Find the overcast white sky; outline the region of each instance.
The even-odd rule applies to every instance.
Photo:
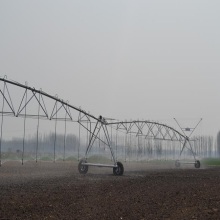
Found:
[[[28,81],[29,85],[44,91],[52,95],[58,94],[60,98],[67,100],[72,104],[81,107],[95,116],[101,115],[118,119],[140,119],[167,120],[175,117],[180,119],[193,120],[203,117],[203,125],[205,130],[220,130],[220,0],[186,0],[182,1],[174,0],[134,0],[106,1],[100,0],[86,1],[67,1],[43,0],[33,1],[25,0],[15,1],[0,0],[0,76],[8,75],[8,79],[12,79],[21,83]]]

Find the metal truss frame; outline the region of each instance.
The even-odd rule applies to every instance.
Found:
[[[31,118],[35,117],[46,118],[50,120],[56,119],[57,120],[68,120],[73,121],[73,119],[71,115],[70,109],[76,110],[79,114],[78,120],[74,122],[83,121],[87,121],[92,119],[96,121],[99,119],[97,118],[91,114],[83,110],[79,107],[76,107],[72,105],[70,105],[68,101],[64,101],[63,99],[59,99],[57,95],[55,96],[50,95],[45,92],[36,89],[13,81],[8,80],[5,78],[0,78],[0,82],[3,82],[4,86],[3,85],[3,89],[4,90],[0,89],[0,93],[3,97],[3,103],[2,108],[0,113],[4,115],[12,115],[16,117],[31,117]],[[21,98],[19,107],[16,110],[14,107],[9,89],[8,88],[8,84],[23,88],[25,90],[23,95]],[[27,114],[22,113],[28,105],[32,99],[35,99],[38,103],[40,108],[44,113],[43,115]],[[54,105],[52,111],[48,112],[46,105],[44,101],[44,97],[47,97],[54,101]],[[56,117],[57,113],[62,109],[64,109],[68,117],[64,118],[58,118]],[[6,111],[4,111],[4,106],[6,102],[11,110],[10,112]],[[28,92],[30,96],[29,98],[28,96]]]
[[[58,96],[52,96],[47,93],[28,86],[27,83],[24,85],[14,81],[9,80],[5,77],[0,79],[0,95],[3,97],[2,102],[2,107],[0,110],[1,119],[0,146],[0,167],[1,165],[1,154],[2,140],[3,126],[4,116],[20,117],[24,117],[24,131],[23,142],[22,165],[23,163],[24,146],[25,132],[25,124],[26,118],[38,118],[37,133],[38,136],[39,120],[42,119],[60,121],[65,121],[65,129],[66,127],[66,122],[69,121],[79,123],[79,137],[80,135],[80,126],[84,128],[89,134],[89,142],[85,154],[85,158],[87,159],[89,153],[94,143],[97,139],[109,147],[114,163],[114,165],[99,164],[99,166],[105,166],[110,167],[117,168],[117,162],[113,150],[111,146],[109,134],[107,127],[106,121],[102,116],[96,117],[80,108],[74,106],[69,104],[69,102],[58,98]],[[23,93],[21,97],[17,97],[15,98],[20,101],[17,108],[15,108],[10,90],[8,85],[19,87],[23,89]],[[38,107],[37,114],[31,114],[27,112],[27,109],[32,100],[36,102]],[[46,97],[53,101],[53,106],[50,111],[45,100]],[[99,137],[98,135],[102,129],[105,137]],[[64,111],[63,117],[58,117],[59,111]],[[77,118],[72,116],[72,111],[77,112]],[[56,122],[55,124],[55,132],[56,130]],[[55,160],[55,152],[54,154],[54,162]],[[91,165],[95,164],[87,164],[87,166]],[[40,109],[42,113],[40,115]],[[6,109],[7,104],[7,111]],[[66,136],[66,129],[65,134]]]
[[[92,130],[95,124],[99,119],[88,112],[85,111],[80,108],[69,104],[69,102],[59,98],[57,95],[55,96],[50,95],[47,93],[28,86],[27,83],[24,85],[14,81],[9,80],[5,77],[0,79],[0,95],[2,98],[2,103],[0,103],[0,114],[1,118],[0,137],[0,167],[1,165],[1,150],[2,146],[3,126],[4,118],[5,116],[18,117],[24,117],[24,125],[23,148],[24,152],[25,127],[26,122],[26,118],[34,118],[38,120],[37,129],[37,135],[38,137],[39,123],[40,119],[59,121],[65,121],[65,137],[66,135],[66,122],[68,121],[72,122],[79,123],[79,133],[80,131],[80,126],[87,127],[85,126],[89,124],[88,132],[92,133]],[[11,87],[17,87],[21,88],[21,92],[20,96],[16,94],[14,95],[17,97],[13,97],[13,93],[11,91]],[[27,111],[28,108],[33,102],[36,109],[36,114]],[[50,100],[50,108],[46,101],[44,101],[48,99]],[[15,108],[15,99],[17,101],[17,105]],[[22,155],[22,165],[23,163],[23,153]],[[56,130],[56,123],[55,124],[55,132]],[[37,144],[38,146],[38,139]]]
[[[85,153],[85,157],[79,162],[79,169],[80,173],[86,173],[88,169],[88,166],[96,166],[113,167],[114,174],[118,175],[122,175],[124,170],[123,165],[117,161],[112,148],[108,130],[110,126],[127,134],[132,134],[136,136],[142,136],[145,138],[151,138],[161,140],[179,141],[183,144],[180,155],[187,146],[191,151],[195,160],[195,164],[197,163],[196,156],[193,150],[188,137],[171,127],[161,123],[149,121],[118,121],[108,122],[110,120],[101,116],[96,117],[80,108],[69,104],[69,102],[58,98],[58,95],[54,96],[47,94],[47,93],[28,86],[27,83],[24,85],[14,81],[9,80],[5,77],[0,79],[0,95],[2,95],[2,105],[0,109],[1,120],[0,143],[0,167],[1,165],[1,158],[2,136],[4,116],[24,117],[24,136],[23,143],[25,138],[25,118],[38,118],[38,123],[37,130],[39,127],[39,120],[43,119],[59,121],[69,121],[79,123],[79,130],[81,126],[89,132],[89,142]],[[99,164],[93,164],[87,162],[88,155],[96,139],[109,147],[114,164],[113,165]],[[16,97],[16,100],[19,100],[19,104],[17,108],[15,108],[10,90],[8,85],[22,88],[23,93],[22,97]],[[27,108],[33,100],[38,104],[37,114],[31,114],[27,112]],[[53,102],[53,107],[50,111],[45,100],[47,97]],[[63,110],[64,114],[61,118],[57,115]],[[100,130],[104,133],[104,137],[99,137]],[[77,118],[72,116],[72,111],[76,112]],[[23,155],[22,157],[22,165],[23,163]]]
[[[196,155],[191,144],[190,139],[185,133],[181,133],[175,129],[165,124],[164,124],[157,122],[145,120],[135,120],[133,121],[126,121],[112,122],[108,123],[108,125],[115,126],[117,130],[121,130],[127,134],[132,134],[137,136],[142,136],[146,139],[151,138],[155,140],[160,140],[164,141],[168,140],[173,141],[179,141],[182,145],[180,153],[178,160],[176,160],[175,164],[178,168],[180,165],[180,163],[190,164],[194,164],[196,168],[200,168],[200,163],[198,159],[197,161]],[[192,154],[194,161],[195,162],[186,162],[188,161],[182,162],[180,160],[181,156],[184,150],[184,149],[188,149]],[[193,130],[194,131],[196,127],[198,127],[199,122]],[[191,132],[190,136],[193,133]]]
[[[137,136],[143,136],[146,138],[150,138],[162,140],[180,141],[184,141],[186,137],[178,131],[171,127],[161,123],[150,121],[145,120],[139,121],[140,120],[137,120],[133,121],[127,121],[111,122],[107,124],[110,125],[115,125],[117,130],[119,130],[123,131],[127,134],[133,134]]]

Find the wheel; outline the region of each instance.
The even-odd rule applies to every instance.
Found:
[[[78,165],[78,170],[80,174],[86,174],[88,171],[88,166],[86,165],[82,165],[82,163],[87,162],[83,159],[81,160],[80,161]]]
[[[180,163],[179,160],[176,160],[175,163],[175,167],[178,167],[176,168],[180,167]]]
[[[117,167],[114,167],[113,170],[113,174],[116,175],[120,176],[123,175],[124,171],[124,168],[122,163],[121,162],[117,162]]]
[[[200,168],[200,164],[201,165],[199,160],[196,160],[195,163],[195,168]]]

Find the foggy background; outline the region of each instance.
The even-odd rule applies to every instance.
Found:
[[[96,116],[100,115],[121,120],[140,119],[146,119],[160,121],[172,125],[174,117],[187,126],[195,125],[201,117],[203,120],[200,128],[204,134],[211,134],[216,135],[220,127],[220,67],[219,63],[220,53],[220,31],[219,27],[220,17],[219,10],[220,2],[216,0],[210,1],[197,0],[193,1],[160,0],[156,1],[133,1],[129,0],[119,1],[42,1],[11,1],[1,0],[0,8],[0,76],[7,75],[8,78],[24,84],[27,80],[29,86],[42,90],[52,95],[58,94],[59,98],[69,100],[70,104],[78,106]]]

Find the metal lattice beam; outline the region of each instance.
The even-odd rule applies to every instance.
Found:
[[[167,125],[161,123],[150,121],[145,120],[141,121],[137,120],[139,121],[127,121],[111,122],[107,123],[107,125],[116,126],[114,127],[118,130],[124,131],[127,134],[134,134],[137,136],[143,136],[146,138],[150,138],[164,140],[179,141],[183,142],[185,139],[187,137],[175,129]]]

